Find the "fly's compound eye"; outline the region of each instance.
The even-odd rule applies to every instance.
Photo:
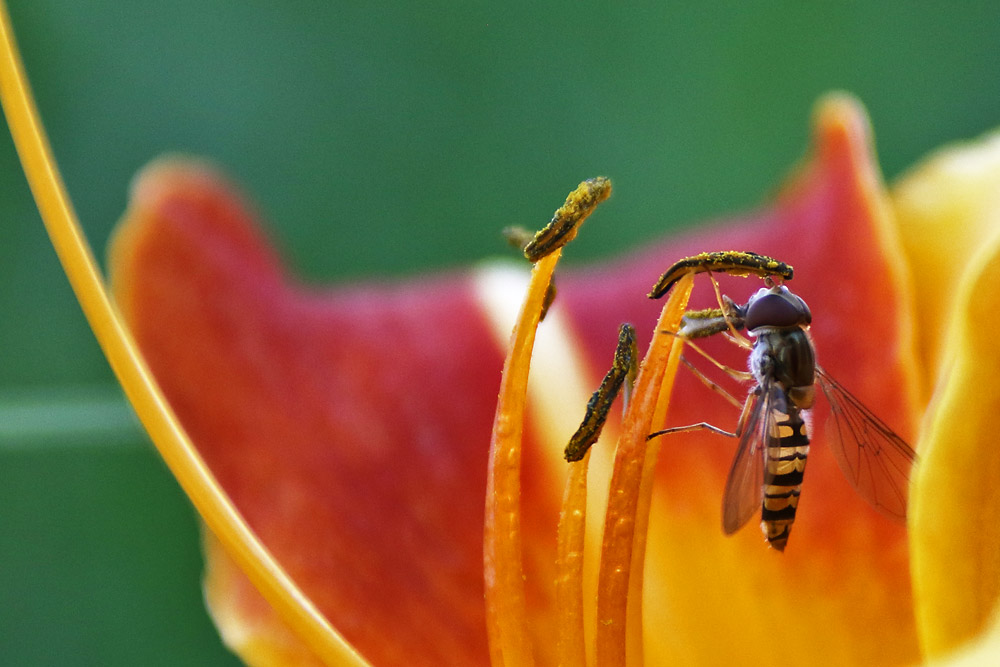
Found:
[[[781,291],[769,291],[763,294],[755,295],[748,305],[745,323],[747,330],[752,331],[762,327],[788,328],[807,325],[811,323],[811,313],[803,300],[783,287]]]

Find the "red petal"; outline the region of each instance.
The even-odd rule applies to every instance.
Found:
[[[501,360],[463,276],[445,276],[401,286],[373,286],[315,295],[284,280],[239,197],[206,166],[170,161],[149,167],[139,178],[113,258],[118,302],[166,395],[201,454],[255,531],[320,610],[367,658],[380,664],[476,664],[486,657],[482,595],[482,522],[486,456]]]

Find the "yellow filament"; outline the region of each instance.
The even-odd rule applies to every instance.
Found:
[[[603,538],[598,596],[597,663],[603,667],[624,667],[630,648],[635,660],[639,647],[639,632],[632,633],[629,640],[628,625],[642,620],[627,617],[636,533],[639,528],[645,529],[646,520],[640,513],[640,490],[647,453],[646,435],[650,433],[654,415],[666,410],[661,401],[665,388],[672,385],[678,362],[670,357],[679,355],[680,345],[674,345],[676,337],[655,333],[638,375],[632,399],[625,415],[616,453]],[[687,274],[675,284],[654,331],[676,331],[691,292],[693,275]],[[644,548],[644,538],[639,545]]]
[[[558,528],[555,592],[556,612],[558,619],[557,656],[560,667],[584,666],[586,662],[586,652],[584,610],[584,562],[586,527],[587,481],[587,470],[590,460],[589,449],[582,460],[569,464]]]
[[[137,348],[110,301],[105,286],[63,186],[26,80],[5,4],[0,0],[0,99],[28,181],[51,240],[88,321],[122,387],[159,452],[211,530],[285,622],[321,660],[330,665],[366,665],[366,661],[340,636],[291,580],[251,530],[215,480],[170,409]]]
[[[628,666],[640,666],[644,664],[643,651],[643,632],[642,593],[644,586],[644,569],[649,521],[655,477],[655,472],[661,441],[658,437],[647,443],[638,493],[638,502],[636,508],[635,529],[627,606],[626,641],[626,661]],[[684,343],[682,338],[676,337],[672,342],[663,381],[652,418],[653,430],[661,428],[664,423]]]
[[[511,349],[504,365],[492,438],[487,483],[484,541],[484,566],[487,630],[492,664],[496,667],[504,666],[519,667],[534,664],[531,642],[528,634],[522,560],[520,520],[520,474],[523,425],[530,361],[543,302],[554,271],[561,255],[560,248],[536,262],[533,268],[530,285],[511,338]]]

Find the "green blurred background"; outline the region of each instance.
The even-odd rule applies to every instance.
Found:
[[[210,156],[246,186],[267,219],[270,232],[295,272],[316,283],[400,276],[473,262],[504,251],[497,230],[510,223],[540,225],[578,180],[601,173],[615,179],[616,195],[570,253],[576,262],[617,254],[693,221],[756,205],[804,151],[813,101],[826,90],[844,88],[860,96],[872,114],[884,172],[891,178],[941,142],[971,137],[1000,124],[1000,5],[842,2],[822,9],[800,2],[727,2],[693,8],[663,2],[625,9],[579,2],[563,7],[533,2],[434,4],[178,0],[169,3],[66,0],[19,0],[9,7],[54,149],[90,240],[99,256],[125,203],[129,178],[149,159],[171,150]],[[0,137],[0,344],[0,665],[235,665],[215,634],[201,604],[198,528],[192,511],[124,403],[46,239],[7,133]]]

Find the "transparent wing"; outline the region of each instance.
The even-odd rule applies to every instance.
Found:
[[[763,489],[765,444],[772,418],[770,387],[761,387],[758,393],[749,397],[753,402],[745,417],[736,454],[729,473],[723,498],[723,529],[726,534],[733,534],[745,524],[755,512],[760,512],[763,500]]]
[[[830,405],[832,417],[826,426],[832,451],[842,470],[857,492],[874,507],[890,517],[901,520],[905,519],[909,473],[917,456],[908,444],[855,397],[822,369],[816,367],[818,382]]]

